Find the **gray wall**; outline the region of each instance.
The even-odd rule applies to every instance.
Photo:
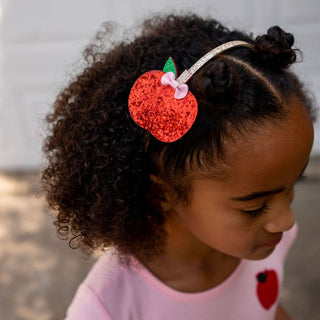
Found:
[[[42,163],[41,145],[44,134],[42,121],[58,91],[68,79],[68,74],[73,72],[81,59],[81,52],[103,21],[110,20],[117,21],[123,26],[129,26],[151,13],[164,10],[169,13],[172,9],[190,10],[203,15],[210,15],[230,26],[249,30],[255,33],[265,33],[268,27],[277,24],[295,35],[297,47],[301,48],[304,53],[304,62],[293,67],[320,102],[320,63],[318,57],[320,46],[320,2],[316,0],[239,0],[235,1],[227,0],[220,1],[214,0],[178,0],[174,2],[169,0],[156,1],[140,0],[133,1],[83,0],[0,0],[1,9],[0,34],[0,152],[0,169],[35,169]],[[316,137],[313,154],[320,154],[320,122],[316,126]]]

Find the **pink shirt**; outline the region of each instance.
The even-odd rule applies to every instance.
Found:
[[[281,241],[270,256],[262,260],[252,261],[243,259],[229,277],[216,287],[202,292],[194,293],[185,293],[174,290],[163,283],[139,263],[126,267],[119,265],[115,256],[105,254],[98,260],[84,281],[79,287],[75,296],[67,311],[66,320],[162,320],[193,320],[197,319],[206,320],[246,320],[250,319],[269,320],[274,319],[278,304],[279,292],[283,278],[283,266],[287,253],[297,234],[297,225],[285,233]]]

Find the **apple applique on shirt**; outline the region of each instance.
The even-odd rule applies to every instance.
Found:
[[[277,273],[273,270],[266,270],[263,272],[258,273],[256,277],[257,281],[257,287],[256,292],[260,303],[261,303],[262,307],[268,310],[276,301],[278,296],[279,288],[279,283]]]

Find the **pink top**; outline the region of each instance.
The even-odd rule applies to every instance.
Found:
[[[274,319],[278,304],[279,291],[283,278],[283,265],[288,251],[297,236],[297,224],[291,230],[285,233],[281,241],[270,256],[265,259],[253,261],[243,259],[229,277],[216,287],[202,292],[194,293],[185,293],[174,290],[163,283],[139,263],[127,267],[119,266],[116,256],[105,254],[99,259],[78,289],[76,294],[67,311],[66,320],[165,320],[193,320],[197,319],[206,320],[220,319],[225,320],[246,320],[250,319],[269,320]]]

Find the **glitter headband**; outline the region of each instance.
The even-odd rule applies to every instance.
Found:
[[[212,58],[224,51],[234,47],[240,46],[253,47],[249,43],[242,41],[233,41],[222,44],[210,51],[196,62],[190,69],[186,70],[177,78],[177,70],[173,60],[170,56],[162,71],[158,70],[153,70],[145,73],[137,79],[130,91],[128,104],[131,117],[139,126],[147,130],[157,139],[163,142],[173,142],[177,140],[187,133],[192,126],[196,118],[198,111],[198,104],[196,99],[192,93],[188,90],[188,85],[186,84],[195,73]]]

